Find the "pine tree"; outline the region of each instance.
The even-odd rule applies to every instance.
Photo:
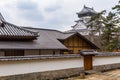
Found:
[[[92,16],[90,21],[89,21],[87,26],[89,27],[87,28],[90,28],[94,30],[94,31],[99,33],[99,37],[101,37],[101,41],[100,39],[101,42],[100,42],[102,46],[102,49],[106,49],[112,51],[113,49],[117,49],[117,44],[119,43],[119,39],[118,35],[120,32],[120,26],[119,28],[120,24],[120,17],[119,19],[120,15],[120,0],[119,3],[114,7],[112,9],[116,10],[112,12],[111,11],[107,14],[105,10],[99,13],[98,13],[94,16]]]
[[[116,35],[118,31],[119,18],[118,17],[115,13],[109,12],[108,14],[104,19],[102,23],[104,24],[104,28],[102,34],[102,42],[103,40],[102,44],[103,42],[103,48],[111,51],[114,49],[116,49],[116,46],[118,42],[117,39],[117,35]]]

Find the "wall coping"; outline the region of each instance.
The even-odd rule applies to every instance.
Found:
[[[50,59],[61,59],[66,58],[64,59],[69,58],[79,58],[84,57],[82,55],[78,54],[58,54],[60,55],[56,54],[58,55],[34,55],[20,56],[0,56],[0,61],[14,61],[27,60],[37,60]],[[105,57],[116,56],[120,56],[120,52],[97,52],[97,55],[94,56],[98,57],[100,56],[101,58],[102,56]]]
[[[14,61],[27,60],[37,60],[50,59],[59,59],[66,58],[64,59],[69,58],[81,58],[82,56],[78,54],[68,54],[70,55],[66,54],[64,55],[62,54],[60,55],[35,55],[21,56],[0,56],[0,61]]]
[[[109,56],[107,57],[112,56],[120,56],[120,52],[98,52],[97,55],[94,56]]]

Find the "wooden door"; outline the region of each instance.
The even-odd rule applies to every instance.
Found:
[[[92,70],[92,56],[88,55],[89,56],[84,56],[84,70]]]

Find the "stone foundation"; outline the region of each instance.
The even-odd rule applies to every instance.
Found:
[[[80,71],[84,69],[81,68],[75,68],[71,69],[66,69],[62,70],[50,71],[45,72],[35,73],[24,74],[18,75],[8,76],[0,77],[0,80],[58,80],[64,78],[66,78],[74,76],[79,76],[80,75]],[[106,71],[116,69],[120,69],[120,63],[118,64],[112,64],[106,65],[94,66],[93,69],[99,71]]]
[[[120,69],[120,63],[118,64],[112,64],[104,65],[94,66],[93,69],[94,70],[103,72],[106,71],[117,69]]]
[[[81,74],[79,74],[81,70],[84,70],[81,68],[76,68],[72,69],[68,69],[62,70],[51,71],[36,73],[32,73],[26,74],[16,75],[10,76],[0,77],[0,80],[56,80],[70,77],[74,76],[78,76]]]

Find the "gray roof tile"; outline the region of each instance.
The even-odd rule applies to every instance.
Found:
[[[69,32],[69,33],[62,32],[55,30],[44,29],[34,28],[24,28],[26,27],[22,28],[33,32],[38,32],[40,36],[35,40],[33,41],[0,41],[0,45],[1,43],[0,48],[1,49],[66,49],[68,48],[59,41],[61,39],[65,39],[77,33],[73,32]]]
[[[27,30],[15,25],[10,23],[6,21],[5,20],[1,14],[0,12],[0,40],[19,40],[23,39],[21,40],[28,39],[36,39],[37,35],[38,36],[37,32],[34,32]]]

